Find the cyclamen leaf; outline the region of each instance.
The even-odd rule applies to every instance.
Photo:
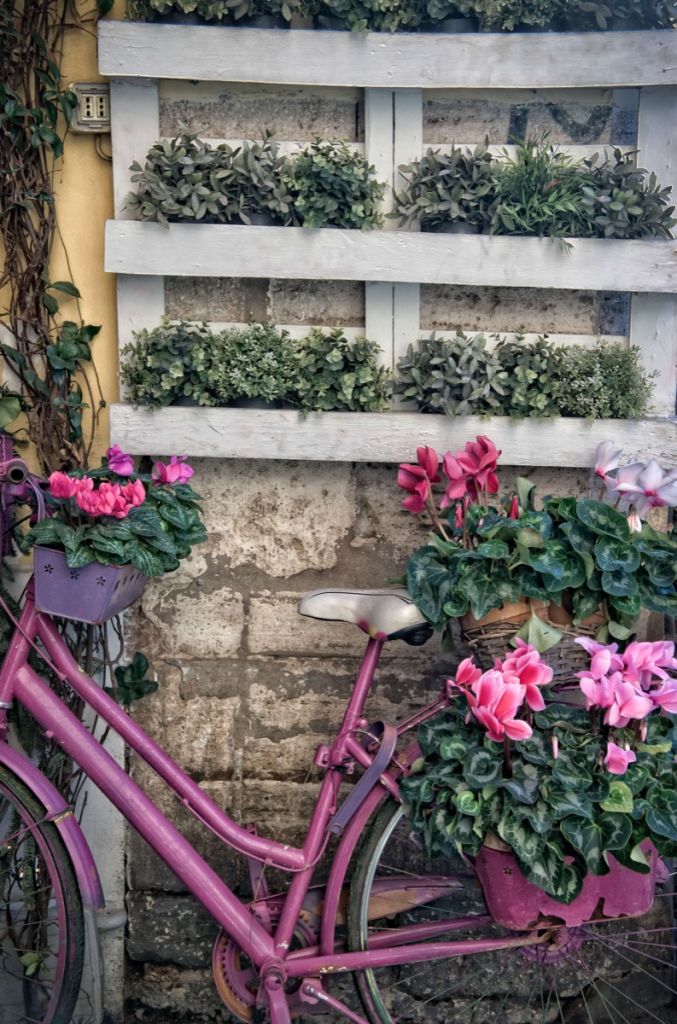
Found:
[[[475,789],[481,789],[486,786],[497,783],[501,776],[501,759],[499,755],[487,749],[477,749],[467,757],[464,767],[464,777],[469,786]]]
[[[160,555],[153,552],[147,547],[137,543],[132,550],[130,560],[132,564],[148,577],[162,576],[165,571],[165,564]]]
[[[640,552],[629,543],[625,543],[613,537],[603,536],[596,541],[594,552],[597,564],[603,571],[621,571],[627,573],[632,573],[637,569],[640,563]]]
[[[596,823],[576,817],[567,817],[560,823],[560,828],[564,836],[579,853],[583,856],[590,871],[597,876],[607,874],[609,869],[603,856],[602,830]]]
[[[580,521],[598,534],[607,535],[626,542],[630,540],[630,531],[626,517],[617,510],[603,502],[591,499],[580,499],[576,505],[576,512]]]
[[[658,835],[677,841],[677,793],[666,789],[659,789],[652,794],[649,807],[646,812],[646,820],[650,829]]]

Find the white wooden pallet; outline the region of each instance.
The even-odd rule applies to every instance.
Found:
[[[674,423],[677,347],[677,242],[577,240],[569,257],[550,240],[478,236],[443,236],[399,231],[392,220],[379,232],[177,224],[168,228],[132,221],[125,207],[132,160],[140,160],[159,137],[158,78],[365,87],[365,155],[388,186],[383,212],[392,209],[392,190],[399,185],[398,167],[422,153],[422,97],[426,88],[572,88],[640,86],[639,137],[643,165],[655,169],[662,183],[677,186],[677,32],[494,35],[383,35],[100,22],[99,29],[100,71],[110,76],[116,220],[107,225],[106,268],[118,274],[119,342],[124,345],[138,328],[155,326],[165,311],[164,275],[337,279],[366,281],[366,335],[381,344],[385,364],[392,366],[420,331],[419,299],[421,282],[634,292],[629,343],[640,346],[646,366],[658,371],[653,410],[660,419],[618,426],[637,454],[650,452],[673,461],[677,453]],[[225,456],[251,455],[245,421],[260,424],[264,457],[398,461],[431,433],[443,438],[449,429],[463,441],[476,430],[498,432],[513,462],[512,445],[522,446],[519,464],[585,465],[599,429],[574,420],[512,424],[499,421],[455,420],[411,414],[324,414],[301,421],[296,414],[235,410],[166,410],[151,415],[119,404],[111,409],[111,438],[135,451],[156,450],[159,436],[164,449]],[[226,440],[233,431],[245,439]]]
[[[677,84],[677,36],[671,31],[510,34],[364,33],[249,29],[237,27],[166,25],[105,21],[99,23],[99,64],[101,73],[110,77],[133,76],[143,78],[309,85],[356,86],[366,88],[471,88],[484,89],[610,87]]]
[[[488,434],[503,453],[503,462],[510,465],[579,467],[592,466],[596,447],[601,440],[611,439],[623,449],[630,460],[653,458],[666,463],[674,459],[677,436],[677,421],[667,419],[590,421],[578,419],[530,420],[514,422],[505,417],[449,417],[405,412],[377,413],[312,413],[305,416],[294,410],[268,410],[170,407],[149,412],[123,403],[111,405],[111,429],[114,440],[131,453],[160,455],[175,451],[188,456],[395,463],[414,460],[417,446],[427,444],[442,452],[456,449],[479,434]]]

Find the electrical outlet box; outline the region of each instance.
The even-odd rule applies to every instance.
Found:
[[[103,134],[110,133],[111,128],[110,115],[110,95],[108,83],[72,83],[69,88],[77,95],[78,103],[71,118],[70,129],[76,133],[96,133]]]

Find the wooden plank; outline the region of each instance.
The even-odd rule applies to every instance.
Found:
[[[164,276],[137,276],[118,273],[117,284],[118,343],[121,349],[132,340],[134,332],[144,329],[151,329],[158,326],[165,312]]]
[[[366,89],[364,94],[365,112],[365,156],[374,169],[378,180],[385,183],[386,189],[381,209],[385,217],[384,230],[395,230],[395,221],[387,217],[393,206],[393,155],[394,93],[387,89]],[[365,317],[366,335],[380,346],[383,365],[391,369],[394,365],[393,336],[393,314],[394,288],[393,283],[371,279],[365,282]]]
[[[630,342],[640,348],[645,367],[656,372],[652,411],[662,416],[675,413],[677,381],[677,295],[633,295],[631,310]],[[638,146],[640,150],[640,163],[655,172],[660,183],[673,188],[673,202],[677,201],[677,128],[674,115],[677,110],[677,88],[652,88],[641,90],[639,105]]]
[[[397,90],[394,95],[393,187],[396,191],[402,184],[402,178],[398,170],[400,165],[409,163],[423,151],[423,109],[422,90]],[[420,284],[413,282],[396,284],[394,288],[393,305],[393,366],[404,354],[408,346],[418,334],[420,322]]]
[[[112,80],[110,84],[111,119],[111,138],[113,158],[113,177],[116,218],[128,219],[134,216],[126,208],[126,199],[132,187],[130,166],[135,160],[143,164],[146,153],[159,138],[159,102],[157,81],[137,77],[138,79]]]
[[[553,239],[430,234],[400,231],[370,231],[222,225],[172,224],[168,229],[151,222],[109,221],[106,226],[105,270],[116,273],[188,276],[344,280],[465,284],[494,286],[677,293],[677,241],[575,239],[572,254],[564,254]]]
[[[602,340],[610,344],[619,343],[627,346],[629,337],[621,335],[565,334],[560,334],[544,332],[539,334],[530,331],[523,334],[501,331],[497,332],[479,329],[473,329],[463,332],[469,336],[480,334],[484,334],[487,341],[487,348],[492,349],[497,342],[494,337],[497,333],[501,338],[510,341],[520,339],[525,343],[531,343],[544,336],[553,344],[559,346],[579,345],[591,347]],[[457,332],[453,330],[426,330],[420,329],[414,337],[423,338],[429,338],[433,335],[437,338],[454,338]]]
[[[153,412],[121,404],[111,405],[111,440],[134,454],[165,455],[178,450],[187,455],[228,458],[251,457],[270,459],[340,461],[396,462],[414,457],[417,445],[429,444],[441,452],[458,448],[478,434],[488,434],[503,452],[504,463],[519,466],[591,467],[598,442],[608,438],[622,446],[628,459],[654,457],[664,463],[673,464],[677,455],[677,421],[664,419],[637,421],[606,420],[594,423],[578,419],[530,420],[514,423],[509,418],[451,417],[413,413],[315,413],[304,416],[294,410],[249,410],[218,408],[188,409],[174,406]]]
[[[407,34],[290,31],[104,21],[99,23],[99,71],[105,75],[230,82],[399,88],[492,88],[496,89],[636,86],[677,83],[677,35],[671,30],[603,33]]]

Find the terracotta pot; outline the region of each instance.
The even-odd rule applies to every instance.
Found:
[[[510,623],[518,626],[524,623],[534,611],[542,619],[548,607],[547,603],[543,601],[525,601],[509,603],[492,610],[480,619],[476,619],[470,611],[461,618],[461,626],[463,630],[469,630],[500,622]]]
[[[569,904],[560,903],[525,878],[513,853],[483,846],[475,861],[475,868],[483,889],[486,905],[493,919],[499,924],[509,929],[522,930],[534,926],[543,918],[555,918],[571,928],[599,915],[598,904],[603,899],[602,915],[611,918],[623,916],[638,917],[647,912],[653,904],[656,883],[667,878],[667,870],[651,841],[647,839],[640,845],[650,864],[650,873],[641,874],[623,866],[610,853],[609,858],[610,873],[604,876],[586,875],[580,894]]]

